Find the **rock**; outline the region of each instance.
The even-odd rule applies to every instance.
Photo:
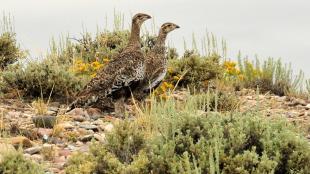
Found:
[[[39,163],[41,163],[43,160],[44,159],[42,155],[38,154],[34,154],[33,156],[32,154],[30,158],[35,161]]]
[[[89,152],[89,145],[85,145],[85,144],[81,146],[78,150],[81,152]]]
[[[88,108],[87,111],[87,113],[90,118],[95,120],[101,117],[102,117],[103,114],[102,113],[100,109],[94,108]]]
[[[91,122],[95,125],[103,125],[104,124],[103,120],[99,119],[97,120],[93,122]]]
[[[17,147],[21,146],[24,148],[32,147],[35,144],[32,141],[27,138],[22,136],[20,136],[16,137],[6,138],[0,139],[0,143],[7,143],[12,144],[15,148],[19,148]]]
[[[287,112],[286,115],[288,118],[294,118],[300,115],[301,114],[295,111],[289,111],[291,112]]]
[[[94,134],[94,138],[100,142],[103,143],[105,143],[105,138],[106,140],[105,134]]]
[[[79,138],[79,140],[83,142],[87,142],[92,140],[93,137],[94,139],[94,135],[92,134],[88,135],[86,135],[82,137]]]
[[[310,108],[310,104],[307,104],[305,107],[306,110],[309,110]]]
[[[70,150],[66,149],[62,149],[58,151],[59,156],[65,156],[66,158],[72,154],[72,152]]]
[[[67,146],[69,150],[73,151],[77,149],[74,145],[69,145]],[[82,144],[83,144],[83,143],[82,142]]]
[[[112,123],[109,123],[103,127],[104,131],[107,132],[111,132],[112,131],[114,127]]]
[[[54,162],[53,167],[57,168],[61,170],[63,169],[66,162],[66,157],[64,156],[58,156],[60,157],[56,157],[53,161]]]
[[[35,116],[37,117],[33,117],[32,120],[36,127],[41,128],[53,128],[56,122],[56,117],[54,116]]]
[[[42,148],[41,146],[36,146],[34,147],[28,148],[24,150],[24,153],[30,154],[31,155],[36,154],[40,152]]]
[[[7,114],[8,117],[11,118],[18,118],[23,114],[21,112],[9,111]]]
[[[64,129],[69,130],[73,129],[74,127],[71,122],[65,122],[57,124],[57,128],[59,125],[59,127]]]
[[[37,132],[39,136],[40,137],[44,137],[42,136],[47,135],[49,138],[53,133],[53,129],[39,128],[38,128]]]
[[[293,99],[289,104],[288,102],[288,106],[292,106],[291,107],[299,105],[306,106],[307,105],[305,101],[301,99]]]
[[[87,112],[82,109],[84,108],[76,108],[72,110],[71,111],[66,113],[66,115],[70,115],[75,116],[79,115],[80,116],[84,116],[82,117],[88,116]]]
[[[83,129],[89,130],[98,131],[98,127],[96,125],[88,124],[82,124],[78,126],[81,128],[85,128]]]
[[[79,115],[75,115],[72,117],[74,121],[82,122],[86,120],[87,119],[83,116]]]

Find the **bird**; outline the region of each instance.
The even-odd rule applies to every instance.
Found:
[[[134,100],[135,99],[141,101],[147,97],[150,92],[151,91],[155,89],[160,85],[164,78],[167,72],[167,59],[165,55],[166,48],[165,45],[165,41],[168,34],[170,32],[181,27],[173,23],[169,22],[166,23],[162,24],[161,29],[160,27],[159,33],[154,46],[149,52],[146,56],[145,61],[145,76],[143,80],[140,84],[138,88],[137,87],[133,93]]]
[[[69,105],[68,111],[74,108],[79,107],[94,107],[99,109],[103,111],[111,111],[115,110],[116,114],[123,114],[125,106],[124,102],[126,98],[131,96],[130,90],[135,88],[139,82],[143,80],[145,72],[144,61],[144,56],[141,49],[140,36],[140,29],[142,24],[147,20],[151,18],[149,14],[139,13],[133,16],[132,21],[131,32],[128,44],[127,45],[122,52],[117,55],[102,69],[98,72],[94,78],[84,87],[82,91],[77,94],[77,99]]]

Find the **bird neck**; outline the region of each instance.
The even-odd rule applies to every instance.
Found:
[[[131,33],[128,45],[132,47],[132,46],[135,47],[140,47],[140,26],[134,22],[132,24]]]
[[[160,47],[164,47],[165,46],[165,42],[167,35],[167,34],[161,31],[160,31],[158,35],[158,38],[157,38],[155,46]]]
[[[164,54],[165,52],[165,42],[167,35],[167,34],[161,31],[160,31],[157,38],[154,48],[151,50],[154,52],[158,55],[160,54]]]

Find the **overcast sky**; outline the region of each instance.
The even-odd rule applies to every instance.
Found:
[[[213,33],[217,36],[226,40],[228,44],[228,57],[234,59],[239,50],[245,55],[253,58],[256,53],[260,58],[273,57],[277,58],[280,57],[286,62],[291,62],[295,70],[301,69],[305,72],[307,77],[310,78],[309,58],[310,52],[310,1],[306,0],[0,0],[0,10],[11,14],[15,19],[15,30],[17,34],[18,40],[23,48],[30,50],[31,56],[37,56],[44,52],[48,49],[50,39],[54,36],[57,38],[62,34],[68,34],[73,37],[78,37],[82,31],[83,26],[90,32],[96,32],[97,26],[104,29],[106,22],[105,17],[107,16],[109,25],[113,24],[113,10],[124,13],[125,17],[125,27],[129,27],[131,15],[137,12],[144,12],[154,16],[156,28],[164,22],[171,21],[181,26],[181,29],[175,31],[169,35],[169,43],[181,50],[183,49],[183,38],[190,44],[193,32],[197,36],[195,37],[200,38],[205,34],[206,30]],[[144,24],[151,29],[152,23],[153,22],[149,21]]]

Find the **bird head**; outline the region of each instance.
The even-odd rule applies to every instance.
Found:
[[[161,28],[162,32],[166,33],[166,34],[176,29],[181,28],[179,26],[173,23],[169,22],[165,23],[161,26]]]
[[[151,16],[147,14],[141,13],[139,13],[135,15],[132,20],[133,20],[133,22],[139,25],[140,26],[141,26],[143,22],[149,19],[151,19]]]

